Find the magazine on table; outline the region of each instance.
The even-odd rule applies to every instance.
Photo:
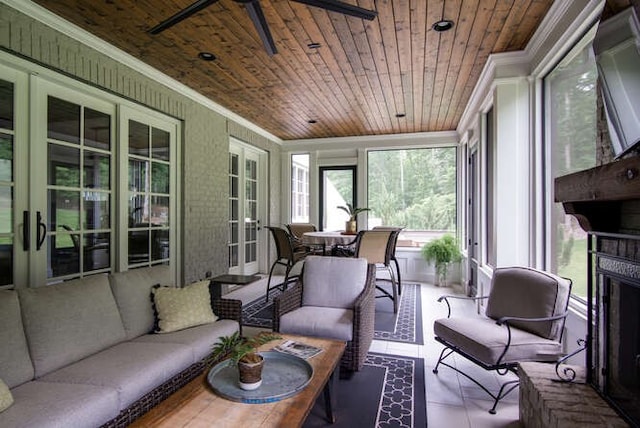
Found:
[[[291,340],[287,340],[273,349],[276,351],[296,356],[305,359],[309,359],[323,351],[321,348],[300,342],[298,342]]]

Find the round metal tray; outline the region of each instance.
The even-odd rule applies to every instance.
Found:
[[[211,369],[207,376],[208,383],[217,394],[229,400],[247,403],[262,403],[275,402],[293,396],[302,390],[309,382],[313,374],[313,369],[307,361],[295,356],[275,351],[260,352],[265,361],[262,374],[262,383],[260,387],[251,391],[247,391],[240,388],[238,382],[238,369],[231,361],[226,360],[218,364]]]

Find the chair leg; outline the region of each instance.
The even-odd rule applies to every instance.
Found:
[[[388,268],[391,280],[393,297],[392,297],[394,309],[394,313],[397,313],[398,309],[398,288],[394,273],[392,268],[389,264]]]
[[[401,295],[401,274],[398,260],[395,257],[392,259],[396,267],[397,274],[398,294]]]
[[[443,361],[455,351],[455,349],[445,346],[442,351],[436,365],[432,371],[436,375],[438,372],[438,368],[440,364],[450,368],[470,380],[487,393],[494,401],[492,408],[489,411],[490,414],[496,414],[496,408],[498,403],[512,391],[519,386],[519,379],[508,381],[502,384],[500,389],[497,394],[492,393],[488,388],[483,385],[477,380],[456,367]],[[508,368],[503,372],[498,371],[498,374],[505,374],[509,372],[517,374],[514,368]],[[465,356],[463,353],[459,355]]]
[[[270,283],[272,278],[272,274],[275,267],[278,262],[279,261],[275,261],[272,265],[271,270],[270,268],[269,276],[267,284],[266,294],[266,298],[265,302],[268,302],[270,287]]]

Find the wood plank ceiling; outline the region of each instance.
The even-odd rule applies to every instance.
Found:
[[[283,140],[454,130],[490,53],[522,50],[549,9],[553,0],[344,0],[349,3],[379,12],[376,19],[369,21],[285,0],[259,0],[279,53],[269,57],[242,4],[233,0],[221,0],[158,35],[150,35],[146,30],[191,4],[194,0],[35,0],[39,4],[176,79]],[[443,33],[435,32],[430,26],[441,18],[454,20],[454,29]],[[208,62],[198,58],[200,52],[212,52],[218,59]],[[309,43],[320,43],[319,49],[308,48]]]

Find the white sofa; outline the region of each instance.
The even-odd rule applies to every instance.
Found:
[[[0,427],[76,427],[125,426],[205,369],[204,360],[220,336],[228,335],[240,330],[241,302],[223,299],[212,301],[213,310],[220,320],[170,333],[152,334],[155,320],[150,289],[157,284],[165,284],[169,275],[166,266],[156,266],[110,275],[102,274],[44,287],[0,291],[0,377],[10,388],[14,403],[0,414]]]

